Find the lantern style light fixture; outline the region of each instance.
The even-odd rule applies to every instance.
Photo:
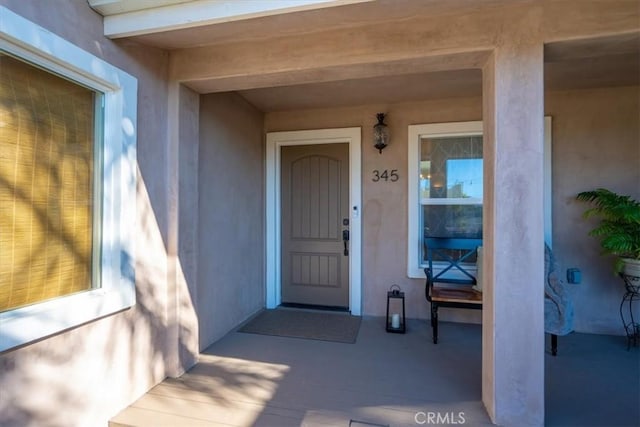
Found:
[[[389,141],[389,129],[387,125],[384,121],[386,115],[383,113],[377,113],[376,115],[378,122],[377,124],[373,126],[374,140],[374,147],[379,150],[379,153],[382,153],[382,150],[388,145]]]
[[[386,323],[386,331],[394,333],[405,333],[406,328],[405,313],[405,298],[404,293],[397,284],[393,284],[387,294]]]

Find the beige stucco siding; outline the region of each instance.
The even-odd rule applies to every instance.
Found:
[[[541,225],[530,211],[539,209],[541,177],[535,175],[540,157],[537,119],[526,119],[532,105],[541,112],[542,43],[638,32],[637,0],[584,0],[575,12],[576,1],[517,2],[501,12],[473,7],[463,14],[415,17],[403,22],[363,23],[338,29],[313,28],[303,34],[272,34],[265,38],[167,52],[127,40],[114,42],[103,37],[103,19],[82,0],[0,0],[9,9],[138,78],[137,139],[138,166],[135,269],[137,302],[134,307],[0,355],[0,425],[100,426],[167,376],[178,376],[196,361],[198,353],[264,306],[265,262],[265,132],[346,127],[362,127],[363,314],[384,316],[387,290],[396,283],[406,292],[408,318],[428,318],[423,280],[407,278],[407,127],[412,124],[483,120],[483,103],[478,91],[464,94],[472,97],[268,113],[264,114],[234,92],[200,96],[196,90],[238,90],[419,72],[475,69],[478,74],[488,58],[517,36],[537,36],[533,54],[512,44],[515,54],[497,57],[496,77],[485,72],[484,101],[495,95],[494,117],[485,117],[487,124],[503,131],[497,140],[503,166],[525,166],[511,174],[492,174],[517,180],[519,185],[492,185],[491,192],[505,200],[527,193],[522,204],[500,216],[499,206],[486,215],[497,230],[484,230],[508,249],[513,242],[513,217],[528,218],[529,239],[519,263],[536,257],[535,240]],[[598,242],[586,235],[590,227],[580,216],[585,207],[574,200],[576,192],[601,186],[640,198],[640,117],[638,86],[545,93],[545,114],[553,117],[553,241],[562,274],[569,266],[583,269],[583,283],[570,287],[576,306],[576,331],[622,334],[618,308],[624,288],[611,273],[611,262],[599,256]],[[515,275],[521,297],[492,324],[484,322],[483,336],[498,335],[494,349],[512,347],[523,353],[504,364],[485,350],[484,382],[495,381],[488,406],[493,418],[506,425],[502,410],[525,409],[521,424],[541,425],[543,386],[540,310],[519,310],[531,295],[514,266],[493,264],[489,272],[510,273],[492,281],[503,296]],[[371,146],[372,130],[377,112],[387,112],[392,142],[381,155]],[[440,319],[479,322],[480,312],[444,310]],[[373,170],[398,170],[398,182],[372,182]],[[544,22],[541,31],[520,31],[516,17],[531,19]],[[513,345],[512,337],[527,339],[531,333],[536,346]],[[513,300],[488,295],[493,307]],[[529,150],[531,159],[522,159],[514,146]],[[515,146],[503,135],[523,135]],[[517,325],[532,319],[520,338]],[[519,55],[533,62],[527,68],[517,61]],[[527,266],[530,274],[539,265],[540,258]],[[500,122],[512,106],[517,113]],[[501,407],[498,416],[492,410],[494,403]]]
[[[575,303],[575,329],[582,332],[624,334],[618,311],[624,288],[620,279],[613,275],[613,257],[600,257],[600,247],[597,240],[586,235],[597,222],[583,220],[582,214],[588,205],[576,201],[574,197],[578,192],[603,187],[640,199],[640,87],[615,88],[547,93],[546,99],[546,113],[553,116],[553,214],[554,249],[557,253],[563,277],[566,268],[574,267],[581,268],[583,275],[582,284],[569,286]]]
[[[406,293],[407,317],[426,318],[428,313],[422,281],[407,278],[407,173],[407,152],[408,126],[412,124],[458,121],[481,120],[481,100],[477,98],[461,98],[405,104],[372,105],[344,108],[268,113],[265,118],[265,128],[267,132],[278,131],[346,127],[362,127],[362,234],[362,259],[363,273],[362,277],[363,313],[367,315],[384,315],[386,308],[386,292],[393,283],[398,284]],[[391,143],[381,154],[373,147],[372,138],[376,112],[384,112],[388,114],[386,121],[391,131]],[[400,179],[396,182],[372,182],[374,169],[398,169]],[[474,313],[478,322],[478,314]]]
[[[133,75],[138,81],[138,119],[137,123],[138,179],[135,274],[137,304],[129,310],[87,324],[0,356],[0,425],[15,426],[49,425],[54,426],[99,426],[166,376],[165,369],[166,342],[167,260],[165,245],[167,234],[167,117],[167,97],[166,76],[169,56],[163,51],[126,42],[113,43],[102,36],[102,17],[91,10],[84,0],[54,2],[56,7],[42,7],[42,2],[26,2],[19,0],[3,0],[3,4],[15,12]]]
[[[583,284],[570,286],[576,305],[576,330],[583,332],[621,334],[617,309],[623,289],[618,279],[611,275],[608,261],[600,257],[597,242],[586,235],[590,227],[579,218],[584,207],[572,199],[578,191],[603,186],[640,197],[640,157],[638,87],[624,87],[546,93],[545,113],[553,119],[553,241],[562,274],[569,266],[583,269]],[[417,318],[428,318],[428,307],[424,295],[424,281],[407,278],[407,128],[410,124],[482,120],[481,98],[458,98],[413,103],[268,113],[265,118],[266,132],[277,131],[358,126],[362,127],[363,149],[362,157],[363,221],[363,312],[367,315],[384,315],[386,307],[385,293],[393,283],[399,284],[407,294],[407,316]],[[387,112],[392,143],[380,154],[372,146],[372,130],[376,112]],[[444,309],[440,315],[443,320],[480,322],[481,316],[476,311]],[[372,183],[372,171],[376,169],[399,169],[400,181]]]
[[[263,114],[236,94],[215,94],[202,96],[200,114],[199,187],[199,250],[198,311],[200,326],[200,349],[205,348],[264,306],[264,204],[263,200],[264,182]]]

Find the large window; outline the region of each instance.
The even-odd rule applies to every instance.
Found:
[[[133,236],[135,217],[135,170],[137,81],[131,76],[3,7],[0,8],[0,352],[13,348],[129,307],[135,303],[135,290]]]
[[[0,312],[99,287],[99,275],[93,276],[93,272],[99,273],[99,245],[94,245],[100,234],[100,165],[96,158],[101,144],[97,130],[102,128],[102,94],[0,52],[0,192]]]

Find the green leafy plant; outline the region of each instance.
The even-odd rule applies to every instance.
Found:
[[[584,218],[597,217],[601,220],[598,226],[590,231],[589,235],[600,239],[603,254],[609,254],[640,261],[640,203],[629,196],[620,195],[604,188],[600,188],[595,190],[582,192],[577,195],[577,200],[590,203],[594,206],[583,213]],[[620,272],[624,263],[620,260],[616,264],[615,271]]]

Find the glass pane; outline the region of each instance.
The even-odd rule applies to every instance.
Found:
[[[92,285],[94,233],[95,114],[97,101],[101,94],[10,56],[0,53],[0,231],[0,312],[58,297],[91,289]]]
[[[447,198],[471,198],[482,199],[483,193],[483,162],[481,158],[474,158],[470,159],[448,159],[446,162],[447,186]]]
[[[422,138],[420,146],[421,173],[420,178],[421,224],[424,237],[467,238],[482,238],[483,161],[482,156],[482,136]],[[421,260],[425,261],[424,247]]]
[[[446,205],[423,205],[422,210],[423,214],[424,234],[425,237],[457,238],[467,238],[482,239],[482,205],[468,205],[448,204]]]
[[[430,173],[430,161],[421,161],[420,172],[420,177],[419,181],[420,185],[420,198],[425,199],[430,197],[431,176]]]

